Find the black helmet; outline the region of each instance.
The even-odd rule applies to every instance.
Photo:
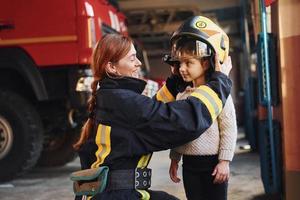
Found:
[[[183,22],[183,23],[173,34],[170,41],[172,46],[172,55],[182,43],[183,45],[185,40],[195,40],[195,55],[199,57],[204,57],[213,55],[214,53],[218,53],[221,64],[227,58],[229,50],[229,39],[227,35],[221,28],[208,18],[201,16],[195,16],[190,18]]]

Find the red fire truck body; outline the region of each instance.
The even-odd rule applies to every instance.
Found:
[[[102,0],[98,0],[94,1],[90,0],[83,1],[75,0],[53,0],[46,3],[42,1],[35,0],[27,1],[15,1],[3,2],[1,6],[0,20],[1,24],[5,23],[12,26],[12,29],[1,30],[0,46],[13,46],[17,45],[22,47],[27,52],[28,52],[38,66],[43,67],[66,64],[89,64],[89,60],[94,43],[103,35],[103,31],[115,31],[120,32],[122,27],[122,32],[127,34],[127,30],[124,24],[125,16],[106,1]]]
[[[5,181],[10,179],[33,166],[37,163],[44,166],[55,166],[64,164],[73,159],[75,154],[72,148],[72,144],[77,138],[80,127],[86,116],[85,111],[86,101],[88,96],[89,84],[85,80],[92,74],[88,67],[93,48],[98,40],[105,34],[115,32],[127,35],[127,29],[125,23],[126,17],[119,12],[115,1],[97,0],[53,0],[49,1],[31,0],[23,1],[13,0],[7,1],[1,0],[0,7],[0,181]]]

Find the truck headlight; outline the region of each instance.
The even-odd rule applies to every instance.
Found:
[[[79,77],[79,78],[76,84],[76,89],[74,89],[78,92],[89,92],[93,91],[91,89],[91,84],[93,81],[93,79],[91,69],[85,69],[84,71],[83,69],[82,77]]]

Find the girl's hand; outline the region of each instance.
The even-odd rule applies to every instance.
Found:
[[[221,160],[216,166],[212,174],[212,176],[215,176],[214,181],[215,184],[220,184],[225,182],[229,180],[230,172],[229,165],[229,161],[223,160]]]
[[[215,56],[215,71],[218,71],[223,73],[228,76],[232,68],[232,65],[231,58],[229,55],[226,59],[223,64],[220,64],[219,59],[219,57],[217,53]]]
[[[169,172],[170,178],[173,182],[178,183],[182,180],[177,176],[178,169],[178,165],[179,161],[175,160],[172,159],[170,165]]]

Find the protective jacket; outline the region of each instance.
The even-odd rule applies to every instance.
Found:
[[[130,169],[143,168],[147,166],[153,152],[169,149],[186,143],[193,140],[201,135],[212,123],[221,111],[230,92],[231,86],[231,82],[228,77],[219,72],[215,72],[212,77],[211,81],[195,90],[188,99],[179,101],[174,101],[176,96],[174,86],[170,81],[160,89],[153,99],[142,95],[141,94],[145,86],[145,82],[139,79],[126,77],[124,78],[114,79],[106,77],[99,84],[100,87],[97,92],[97,98],[94,118],[95,118],[94,130],[92,135],[79,151],[82,169],[95,168],[102,166],[108,166],[110,171],[124,169]],[[128,190],[108,190],[94,196],[92,199],[102,200],[130,199],[130,200],[141,199],[153,199],[151,196],[151,191],[145,190],[128,189]]]

